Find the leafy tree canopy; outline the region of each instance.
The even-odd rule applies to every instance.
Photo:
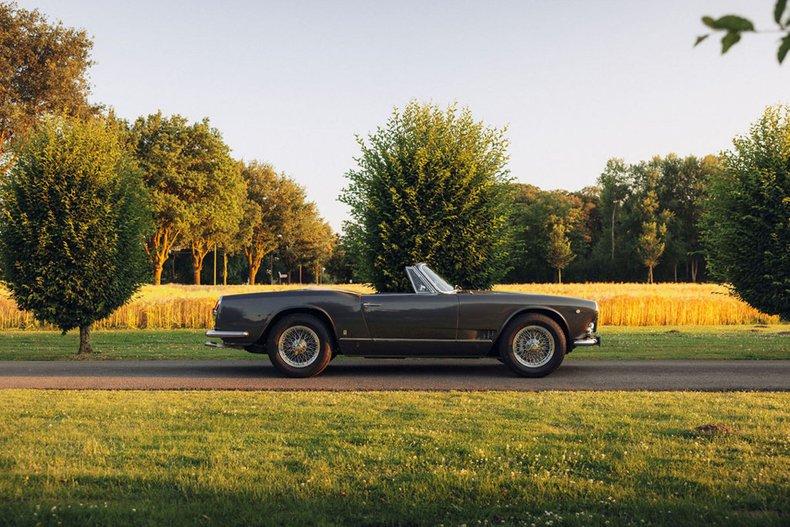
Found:
[[[711,176],[703,223],[705,244],[708,252],[709,264],[718,278],[732,285],[735,292],[751,305],[769,314],[778,314],[785,320],[790,319],[790,106],[768,108],[747,134],[734,140],[734,149],[722,155],[720,169]]]
[[[503,277],[507,270],[507,258],[512,236],[511,222],[512,192],[506,167],[508,143],[503,130],[493,129],[474,119],[469,109],[458,110],[454,105],[444,110],[436,106],[412,101],[401,110],[395,110],[388,121],[365,140],[358,140],[361,151],[356,168],[347,173],[348,184],[340,200],[350,206],[352,219],[346,230],[348,235],[360,237],[353,245],[359,247],[359,266],[379,291],[409,291],[410,287],[403,267],[425,260],[455,283],[464,287],[487,288]]]
[[[80,327],[80,352],[90,351],[89,330],[92,323],[109,315],[127,301],[147,275],[147,263],[142,243],[149,227],[147,195],[139,173],[121,149],[116,132],[100,119],[50,118],[40,123],[16,151],[17,161],[0,185],[0,198],[4,204],[0,226],[0,255],[2,259],[3,278],[18,306],[33,313],[37,319],[53,324],[65,331]]]
[[[90,88],[85,73],[92,64],[90,54],[93,44],[85,31],[65,27],[60,22],[52,24],[38,11],[21,9],[12,2],[0,2],[0,155],[6,142],[13,137],[23,135],[33,126],[37,119],[46,113],[84,114],[91,112],[86,100]]]

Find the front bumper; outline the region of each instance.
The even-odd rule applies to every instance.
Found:
[[[579,346],[601,346],[601,337],[597,335],[589,335],[582,338],[576,339],[573,343],[574,347]]]

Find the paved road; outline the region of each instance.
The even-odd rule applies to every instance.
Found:
[[[731,390],[790,390],[790,361],[596,361],[570,360],[551,375],[542,379],[525,379],[512,375],[507,368],[495,360],[374,360],[341,358],[337,360],[319,377],[307,379],[292,379],[281,377],[266,360],[258,361],[227,360],[223,361],[16,361],[0,362],[0,388],[99,389],[215,389],[238,390],[573,390],[693,390],[708,391]]]

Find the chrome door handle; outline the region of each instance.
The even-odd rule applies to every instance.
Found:
[[[362,306],[366,308],[371,307],[379,307],[382,305],[378,303],[364,302],[363,302]]]

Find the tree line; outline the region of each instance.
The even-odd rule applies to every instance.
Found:
[[[545,191],[528,184],[516,184],[514,219],[516,225],[512,268],[505,278],[509,281],[562,281],[563,277],[570,281],[699,281],[707,278],[707,267],[701,240],[700,225],[707,183],[717,166],[716,156],[682,158],[673,154],[632,164],[619,159],[609,159],[596,184],[576,192],[560,190]]]

